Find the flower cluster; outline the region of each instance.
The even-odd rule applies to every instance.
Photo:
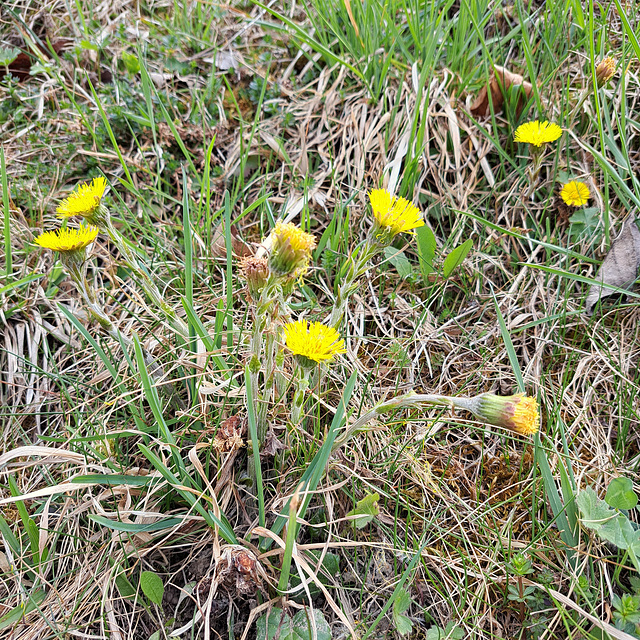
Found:
[[[269,262],[269,269],[277,276],[298,278],[305,274],[311,261],[311,253],[316,245],[314,236],[303,231],[293,223],[285,223],[278,221],[272,235],[272,247]]]

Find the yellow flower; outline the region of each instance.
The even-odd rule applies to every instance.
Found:
[[[56,211],[59,218],[64,218],[76,215],[89,216],[99,207],[102,198],[107,188],[107,180],[103,177],[97,177],[90,183],[81,184],[75,192],[61,202]]]
[[[492,424],[513,430],[522,435],[533,435],[538,431],[540,422],[538,404],[535,398],[521,394],[509,396],[498,396],[490,393],[486,393],[471,399],[470,405],[466,407],[482,420]]]
[[[369,197],[374,217],[378,225],[392,237],[402,232],[406,232],[425,225],[419,209],[406,199],[392,196],[389,192],[383,189],[376,189],[369,192]]]
[[[524,123],[516,129],[514,140],[517,142],[521,142],[530,144],[539,147],[546,143],[556,141],[562,134],[562,129],[559,125],[545,121],[541,123],[537,120],[532,122]]]
[[[311,253],[317,244],[314,236],[303,231],[293,223],[283,223],[278,221],[272,233],[273,239],[272,248],[269,260],[269,269],[278,276],[291,276],[298,277],[305,273],[311,260]]]
[[[616,60],[611,57],[606,57],[597,64],[596,69],[596,82],[598,87],[602,87],[611,79],[615,72],[616,64]]]
[[[82,225],[77,229],[62,228],[55,231],[44,232],[33,241],[43,247],[54,251],[63,252],[72,252],[82,250],[94,241],[98,233],[98,229],[95,227]]]
[[[581,206],[587,203],[590,197],[589,187],[585,183],[577,181],[570,181],[563,186],[560,192],[560,195],[562,199],[567,205],[576,207]]]
[[[285,343],[287,347],[297,358],[302,367],[309,368],[320,362],[329,360],[338,353],[345,353],[344,342],[339,337],[338,331],[319,322],[308,323],[306,319],[288,323],[284,327]]]

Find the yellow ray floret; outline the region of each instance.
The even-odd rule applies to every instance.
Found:
[[[510,396],[499,396],[489,393],[474,397],[471,410],[479,417],[489,423],[513,430],[523,435],[534,435],[539,429],[540,420],[537,399],[523,394],[517,394]]]
[[[344,342],[339,337],[337,330],[317,322],[308,323],[306,319],[288,323],[284,327],[285,342],[288,349],[295,355],[317,363],[328,360],[339,353],[345,353]]]
[[[269,264],[270,269],[278,276],[300,276],[304,274],[311,260],[311,253],[316,245],[315,237],[291,223],[285,223],[278,221],[272,235],[273,241]]]
[[[562,134],[562,129],[559,125],[545,121],[541,123],[538,120],[525,123],[518,127],[515,133],[514,141],[526,143],[539,147],[546,143],[556,141]]]
[[[392,196],[389,192],[383,189],[376,189],[369,192],[369,197],[374,217],[377,222],[382,228],[387,230],[395,236],[399,233],[413,230],[424,225],[420,211],[414,204],[403,198]]]
[[[560,192],[560,196],[565,203],[570,206],[582,206],[588,202],[590,195],[589,188],[585,183],[577,181],[570,181],[563,186]]]
[[[94,178],[91,183],[86,183],[79,185],[78,190],[62,201],[56,210],[59,218],[64,218],[76,215],[80,215],[84,216],[93,213],[99,205],[107,187],[107,180],[103,177]]]
[[[66,252],[77,251],[86,247],[94,241],[98,233],[98,228],[90,226],[81,226],[77,229],[64,228],[53,231],[44,232],[33,241],[42,247],[55,251]]]

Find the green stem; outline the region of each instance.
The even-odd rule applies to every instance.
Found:
[[[171,325],[179,334],[188,339],[189,337],[189,330],[187,325],[182,319],[178,317],[173,308],[166,302],[157,286],[146,271],[141,266],[137,255],[127,244],[122,236],[112,223],[108,211],[104,206],[105,213],[96,220],[101,230],[106,233],[114,244],[118,249],[127,265],[135,274],[140,284],[147,295],[152,301],[163,313]]]

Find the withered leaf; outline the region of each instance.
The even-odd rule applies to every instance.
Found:
[[[483,88],[470,108],[472,114],[479,117],[484,117],[489,115],[491,111],[490,104],[490,100],[495,113],[501,112],[504,102],[504,92],[513,87],[515,88],[520,87],[525,96],[521,95],[518,100],[517,110],[519,115],[524,107],[526,100],[530,99],[533,93],[532,84],[524,80],[523,76],[511,72],[506,68],[495,65],[489,80],[489,84]]]
[[[591,285],[585,302],[586,314],[591,316],[596,305],[602,298],[616,293],[616,291],[605,285],[622,288],[629,288],[636,280],[640,263],[640,231],[635,221],[635,217],[630,214],[624,222],[622,230],[613,243],[608,253],[598,271],[595,278],[600,284]]]
[[[232,251],[235,257],[245,257],[254,253],[253,249],[243,240],[238,229],[235,225],[231,225],[230,229],[231,235],[231,245]],[[211,252],[214,256],[223,258],[227,256],[226,245],[226,241],[224,228],[224,224],[220,223],[215,230],[212,240],[211,248]]]

